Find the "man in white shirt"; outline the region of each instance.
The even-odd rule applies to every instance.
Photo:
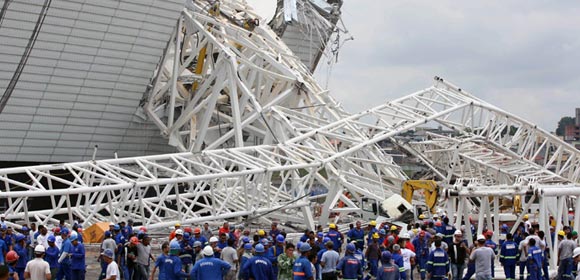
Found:
[[[48,244],[47,240],[48,236],[46,227],[44,225],[40,225],[38,228],[39,235],[38,235],[36,239],[36,243],[37,245],[41,245],[45,248],[48,248]]]
[[[27,263],[25,268],[24,275],[26,279],[37,280],[50,280],[51,278],[50,266],[43,258],[45,252],[45,248],[41,245],[37,245],[34,250],[35,258]]]
[[[107,264],[107,266],[105,280],[114,280],[118,279],[119,273],[118,266],[116,262],[114,260],[114,253],[111,249],[106,249],[101,255],[101,256],[105,261]]]

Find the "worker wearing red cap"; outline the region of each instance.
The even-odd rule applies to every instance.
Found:
[[[491,249],[492,249],[496,256],[498,253],[498,248],[497,243],[495,243],[492,239],[493,235],[493,231],[489,230],[485,233],[486,242],[485,240],[485,246]],[[495,277],[495,267],[494,263],[496,262],[492,262],[491,268],[492,278]]]

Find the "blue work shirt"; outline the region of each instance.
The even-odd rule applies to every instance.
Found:
[[[83,270],[86,268],[85,263],[85,249],[83,244],[79,242],[78,242],[76,246],[72,244],[71,261],[71,269],[74,270]]]
[[[313,276],[312,266],[310,261],[304,256],[300,256],[295,262],[293,268],[293,272],[294,280],[306,280]]]
[[[268,280],[272,280],[276,279],[271,262],[265,257],[260,255],[257,255],[247,260],[244,264],[242,268],[242,273],[246,279],[250,279],[250,278],[258,280],[262,280],[263,279]]]
[[[501,247],[500,254],[500,263],[503,265],[515,265],[517,262],[519,253],[518,246],[514,241],[510,240],[508,240],[503,243]]]
[[[383,264],[377,271],[377,275],[376,279],[379,280],[396,280],[403,279],[403,280],[406,278],[400,278],[400,274],[399,272],[400,268],[398,265],[392,264],[388,263],[390,264]]]
[[[190,280],[221,280],[228,272],[231,268],[230,264],[222,260],[212,257],[206,257],[196,262],[191,271],[190,276]]]
[[[406,274],[404,266],[404,261],[403,256],[397,253],[393,253],[392,255],[392,259],[394,263],[394,264],[398,266],[401,279],[406,279]]]
[[[542,266],[543,260],[543,252],[540,248],[536,246],[533,246],[528,249],[528,254],[527,261],[528,259],[528,264],[533,265],[534,265],[539,268],[543,267]]]
[[[338,271],[342,271],[343,280],[344,279],[357,279],[362,278],[363,273],[361,261],[352,255],[345,255],[339,262],[336,269]]]
[[[59,256],[63,254],[65,252],[70,254],[72,251],[72,244],[68,238],[67,239],[62,241],[64,242],[62,243]],[[62,264],[70,264],[71,262],[70,257],[66,257],[62,262]]]
[[[171,255],[165,259],[165,263],[161,266],[162,270],[161,272],[165,274],[166,280],[180,280],[184,278],[188,278],[191,276],[186,273],[182,271],[182,265],[181,261],[179,257],[175,255]]]
[[[352,241],[356,241],[356,248],[361,249],[363,249],[364,245],[364,231],[362,228],[358,229],[357,228],[353,228],[347,233],[347,237],[349,238],[348,242],[350,243]]]
[[[18,242],[14,247],[14,251],[18,254],[19,258],[17,262],[15,267],[18,268],[25,268],[28,261],[28,251],[26,247],[27,246],[21,246]]]
[[[449,259],[447,254],[444,250],[439,247],[434,250],[429,256],[427,263],[427,272],[431,273],[432,277],[446,277],[449,272]]]
[[[330,229],[326,236],[333,242],[333,249],[338,252],[339,252],[342,245],[343,239],[343,237],[341,233],[333,229]]]
[[[8,248],[4,240],[0,238],[0,263],[4,263],[4,255],[8,252]]]
[[[45,251],[45,255],[44,259],[49,263],[50,268],[58,268],[58,262],[59,250],[57,246],[50,247],[50,245]]]
[[[165,272],[162,267],[165,263],[165,260],[170,256],[168,256],[164,254],[160,254],[155,261],[155,267],[157,267],[159,272],[158,277],[159,280],[166,280],[165,273]]]

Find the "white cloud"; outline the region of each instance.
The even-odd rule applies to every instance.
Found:
[[[437,75],[451,81],[481,98],[534,123],[549,131],[554,130],[560,117],[574,114],[574,107],[580,107],[580,37],[576,35],[580,29],[580,7],[573,1],[469,1],[465,2],[449,1],[362,1],[346,0],[343,9],[343,19],[355,40],[347,42],[341,51],[338,64],[334,66],[330,82],[332,93],[349,111],[356,112],[366,109],[388,100],[403,96],[431,85],[433,76]],[[273,12],[276,1],[246,0],[256,6],[256,10]],[[316,75],[325,80],[324,68]]]

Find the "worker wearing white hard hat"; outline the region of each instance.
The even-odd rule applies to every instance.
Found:
[[[43,259],[45,251],[45,247],[41,245],[37,245],[34,250],[35,258],[27,263],[25,268],[24,275],[26,279],[39,280],[43,280],[50,279],[51,277],[50,267],[48,263]]]
[[[231,265],[227,262],[214,257],[214,251],[212,247],[208,245],[204,247],[202,251],[204,258],[196,262],[190,274],[190,279],[224,279],[224,277],[228,272],[231,268]]]

